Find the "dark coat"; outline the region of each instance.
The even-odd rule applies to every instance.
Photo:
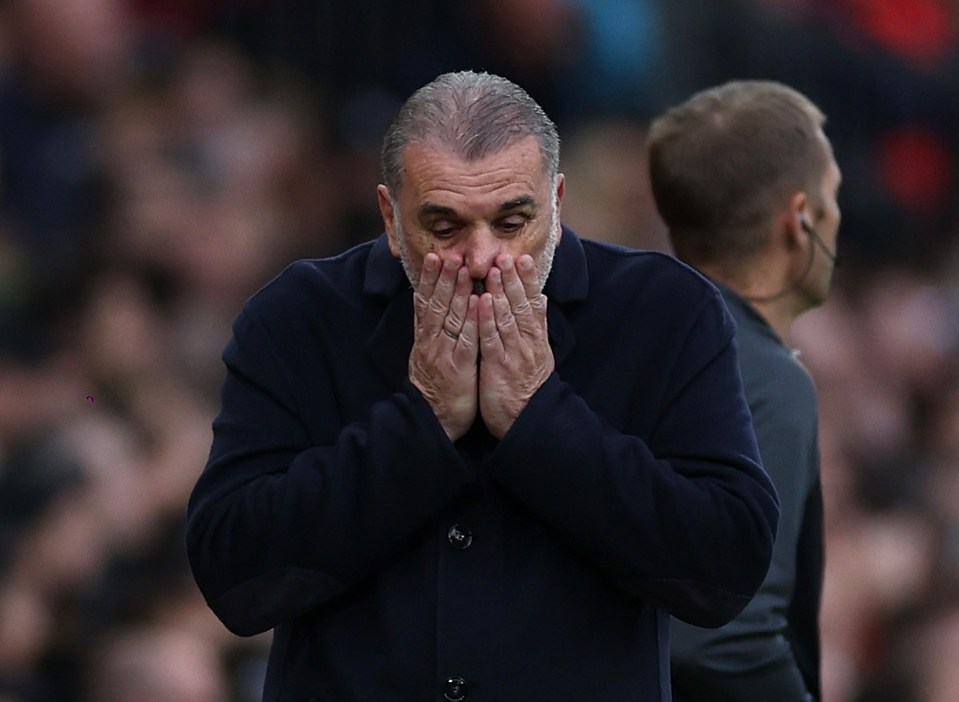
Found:
[[[406,374],[413,327],[411,287],[382,237],[331,259],[296,262],[250,301],[235,322],[233,339],[223,353],[227,371],[210,460],[189,502],[187,545],[196,580],[212,609],[232,631],[245,636],[275,628],[264,700],[342,702],[559,700],[669,700],[668,612],[700,625],[719,626],[736,616],[756,590],[769,565],[778,513],[775,491],[761,466],[736,363],[733,323],[714,285],[669,256],[586,241],[565,230],[545,292],[556,369],[499,443],[479,423],[454,446]]]

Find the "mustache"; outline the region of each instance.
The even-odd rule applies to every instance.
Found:
[[[486,288],[485,279],[474,279],[473,284],[473,288],[472,292],[477,295],[481,295],[486,292]]]

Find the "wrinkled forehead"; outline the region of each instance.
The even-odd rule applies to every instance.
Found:
[[[549,190],[550,179],[544,167],[542,155],[535,139],[529,138],[480,157],[469,158],[443,145],[426,142],[411,142],[404,151],[401,184],[404,197],[418,198],[432,192],[470,192],[476,194],[510,191],[515,196],[523,194],[540,197]]]
[[[427,137],[411,140],[404,148],[402,154],[403,171],[402,176],[405,181],[410,161],[425,158],[440,158],[460,164],[466,169],[495,165],[501,163],[508,163],[517,168],[521,167],[531,172],[548,176],[547,165],[541,143],[533,136],[527,136],[494,146],[486,145],[481,149],[470,148],[470,142],[453,144],[435,137]]]

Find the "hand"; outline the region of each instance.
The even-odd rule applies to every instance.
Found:
[[[419,284],[414,294],[414,340],[409,362],[409,379],[427,400],[450,439],[455,441],[468,431],[476,416],[478,405],[478,367],[477,296],[472,295],[472,282],[467,268],[457,259],[440,260],[439,256],[430,252],[424,258]]]
[[[546,296],[540,291],[538,275],[532,257],[524,253],[516,261],[509,255],[500,255],[487,276],[487,291],[479,298],[478,317],[480,341],[479,400],[480,412],[490,432],[497,438],[502,438],[539,387],[544,383],[555,368],[555,360],[548,340]]]

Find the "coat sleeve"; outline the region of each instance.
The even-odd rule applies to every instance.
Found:
[[[717,293],[698,312],[670,369],[669,392],[659,408],[656,425],[644,438],[608,424],[556,373],[539,389],[490,459],[490,469],[504,489],[598,567],[625,593],[700,626],[718,627],[735,617],[755,594],[769,566],[779,512],[775,489],[760,464],[749,411],[744,398],[733,337],[734,325]],[[644,388],[633,389],[641,403]]]
[[[290,350],[281,354],[265,326],[242,314],[234,326],[234,337],[223,354],[227,372],[222,391],[222,410],[214,422],[214,438],[208,463],[194,489],[188,506],[186,544],[193,575],[212,610],[234,634],[253,635],[317,606],[403,553],[405,541],[473,480],[423,398],[412,386],[372,404],[364,418],[343,424],[330,386],[308,397],[313,424],[326,430],[329,440],[315,440],[315,429],[304,425],[303,393],[295,390]],[[310,376],[323,378],[322,359],[314,359],[319,368]]]

